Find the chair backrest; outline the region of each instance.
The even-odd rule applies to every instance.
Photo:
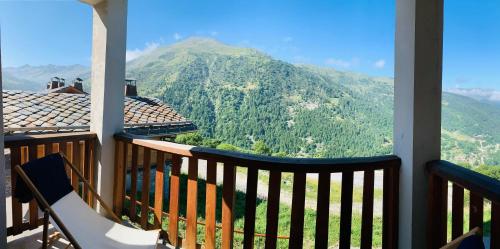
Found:
[[[38,159],[32,160],[20,166],[48,204],[51,205],[72,191],[73,189],[66,173],[64,159],[58,152]],[[19,178],[16,182],[16,188],[14,196],[24,203],[31,201],[33,198],[33,194],[28,187],[25,181]],[[40,201],[37,200],[41,205]]]

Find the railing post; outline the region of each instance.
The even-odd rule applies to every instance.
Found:
[[[445,244],[446,244],[447,228],[447,185],[447,181],[440,177],[436,175],[431,173],[430,176],[428,192],[428,206],[427,229],[427,248],[432,249],[439,248]]]

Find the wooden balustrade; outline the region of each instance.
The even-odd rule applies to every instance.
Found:
[[[434,161],[427,164],[430,173],[429,186],[428,238],[428,249],[439,248],[447,243],[448,195],[448,183],[452,183],[451,206],[451,239],[454,239],[464,234],[464,230],[468,231],[478,226],[483,231],[484,221],[484,213],[485,199],[491,202],[490,239],[490,249],[500,249],[500,181],[470,170],[445,161]],[[464,188],[470,192],[469,199],[469,206],[465,208],[469,210],[469,227],[464,228]]]
[[[256,234],[255,230],[257,189],[259,172],[267,172],[269,176],[269,186],[267,202],[266,227],[265,238],[265,248],[277,248],[277,239],[287,237],[278,233],[281,181],[283,173],[293,173],[293,189],[289,236],[289,248],[302,248],[304,235],[304,219],[307,173],[319,173],[318,194],[317,199],[316,248],[327,248],[328,244],[330,205],[330,181],[332,173],[342,173],[340,232],[340,248],[351,248],[351,229],[353,197],[353,180],[354,172],[364,172],[361,241],[361,248],[372,248],[374,198],[374,170],[383,170],[383,232],[382,236],[383,248],[397,248],[397,238],[399,175],[400,159],[394,156],[384,156],[368,158],[330,159],[278,158],[246,154],[145,139],[124,134],[116,134],[115,192],[114,209],[117,215],[128,215],[131,219],[137,221],[145,229],[160,228],[163,220],[169,223],[164,232],[172,245],[188,248],[199,248],[198,242],[203,241],[204,248],[215,248],[218,235],[221,248],[232,248],[235,232],[241,232],[243,236],[243,248],[254,248]],[[243,231],[235,231],[234,225],[235,217],[236,179],[237,167],[246,168],[246,193]],[[197,220],[200,214],[198,196],[200,194],[198,174],[200,160],[206,161],[207,171],[205,185],[205,221]],[[170,177],[163,172],[163,167],[157,167],[153,199],[149,201],[151,170],[151,165],[162,165],[166,161],[171,161]],[[186,191],[181,191],[181,163],[183,159],[188,161]],[[217,197],[217,164],[222,165],[222,198],[218,204]],[[180,216],[181,210],[180,200],[186,201],[185,218]],[[220,224],[216,220],[216,206],[222,207]],[[165,203],[169,212],[162,210],[164,194],[168,195],[169,203]],[[184,238],[180,238],[180,220],[185,224]],[[169,193],[163,189],[163,181],[169,177]],[[130,191],[125,189],[128,173],[130,177]],[[142,173],[142,187],[137,184],[140,170]],[[204,239],[198,236],[199,229],[205,229]],[[141,188],[140,201],[136,191]]]
[[[88,132],[75,132],[71,133],[65,133],[34,135],[11,135],[5,136],[5,148],[10,150],[10,168],[6,169],[10,171],[11,192],[13,196],[16,186],[17,173],[13,169],[16,165],[20,165],[34,159],[56,152],[62,152],[66,154],[69,160],[83,172],[86,178],[92,185],[95,182],[93,178],[94,174],[93,157],[94,144],[96,139],[96,135]],[[15,198],[11,198],[11,203],[12,211],[10,214],[13,225],[7,228],[8,235],[15,235],[27,230],[35,228],[42,224],[42,217],[38,217],[38,208],[35,200],[30,202],[27,214],[23,214],[23,205]],[[86,199],[88,204],[93,206],[93,198],[87,189],[81,189],[78,178],[68,167],[67,170],[72,185],[76,191]]]

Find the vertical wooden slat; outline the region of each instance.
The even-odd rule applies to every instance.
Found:
[[[342,172],[341,207],[340,226],[339,249],[343,249],[350,248],[351,236],[352,214],[353,192],[353,171]]]
[[[198,167],[198,159],[193,157],[189,159],[188,177],[187,188],[187,193],[186,216],[187,221],[186,224],[186,244],[185,248],[192,249],[196,249],[197,233],[197,189]]]
[[[453,184],[452,193],[452,239],[455,239],[459,237],[463,234],[463,230],[464,210],[464,189],[458,185],[457,184]]]
[[[374,170],[368,170],[364,172],[363,194],[362,213],[361,241],[361,249],[365,249],[372,248],[373,221],[373,214],[374,192]]]
[[[125,164],[124,151],[126,147],[126,143],[120,140],[116,140],[115,149],[115,164],[114,183],[113,206],[113,210],[117,216],[121,217],[123,206],[123,197],[125,193],[124,185],[125,177]]]
[[[304,217],[305,203],[306,177],[306,173],[296,172],[294,175],[293,186],[292,203],[290,231],[289,248],[291,249],[302,248],[303,246]]]
[[[94,165],[95,167],[94,162],[95,144],[96,140],[92,139],[93,140],[87,140],[86,143],[88,143],[88,148],[86,147],[86,152],[89,151],[86,154],[86,159],[88,163],[88,178],[87,178],[90,184],[95,190],[95,187],[96,189],[94,171],[95,173]],[[94,208],[94,197],[92,192],[88,190],[88,195],[87,200],[90,206]]]
[[[44,147],[45,155],[48,155],[53,153],[52,150],[53,150],[52,148],[52,144],[48,143],[43,145],[45,146]]]
[[[64,152],[67,157],[69,161],[69,162],[73,164],[74,160],[73,148],[73,144],[72,142],[68,142],[67,144],[66,142],[66,147],[65,152]],[[68,177],[71,183],[72,175],[72,171],[70,167],[68,166],[67,165],[68,172],[67,170],[68,176]]]
[[[471,191],[470,194],[470,213],[469,230],[474,229],[472,228],[479,227],[482,231],[483,227],[483,207],[484,203],[483,202],[483,198],[479,195]]]
[[[268,196],[267,212],[266,219],[266,233],[265,248],[267,249],[276,248],[277,244],[278,229],[279,213],[279,207],[281,184],[281,171],[270,171],[269,181]]]
[[[212,160],[207,160],[207,168],[206,191],[206,203],[205,205],[206,209],[205,218],[206,222],[205,231],[205,248],[210,249],[215,249],[216,245],[216,211],[217,203],[216,205],[217,191],[217,187],[216,183],[217,175],[217,163]],[[247,195],[248,197],[248,190]]]
[[[67,147],[68,147],[66,142],[60,142],[58,145],[60,153],[61,151],[69,160],[69,155],[67,151]],[[70,167],[67,165],[65,165],[66,172],[69,177],[71,174]]]
[[[72,151],[73,156],[73,160],[72,162],[75,167],[81,171],[80,165],[80,157],[81,159],[80,152],[80,146],[79,141],[75,140],[76,141],[72,141],[72,147],[73,153]],[[78,178],[78,174],[74,171],[72,171],[71,178],[71,183],[73,187],[73,188],[77,193],[81,192],[79,190],[79,183],[80,179]],[[46,145],[45,148],[47,148]]]
[[[233,243],[234,221],[234,213],[235,191],[236,167],[229,163],[224,163],[223,188],[222,213],[222,249],[231,249]]]
[[[141,206],[141,217],[140,221],[142,228],[146,230],[148,222],[149,204],[150,181],[151,151],[149,148],[144,148],[143,165],[143,176],[142,183]]]
[[[34,228],[38,227],[37,222],[39,217],[38,216],[38,207],[37,203],[35,199],[33,199],[33,200],[29,202],[29,219],[30,229],[34,229]],[[36,145],[31,145],[28,147],[29,153],[28,161],[27,159],[25,162],[37,159],[37,149]]]
[[[447,230],[447,181],[444,179],[432,173],[429,180],[428,198],[429,198],[428,202],[429,208],[427,220],[428,224],[427,233],[428,244],[428,248],[439,248],[446,244]],[[385,178],[385,172],[384,174],[384,180]]]
[[[85,140],[84,149],[85,149],[84,156],[84,163],[83,165],[84,169],[83,173],[86,180],[87,180],[92,184],[90,177],[91,166],[90,163],[90,145],[89,140]],[[90,206],[90,194],[87,186],[85,185],[83,185],[83,198]]]
[[[59,144],[60,143],[52,143],[52,153],[56,153],[60,151]]]
[[[130,201],[130,205],[129,216],[132,221],[136,221],[136,208],[137,186],[137,182],[138,160],[138,146],[134,144],[132,146],[132,155],[131,174],[131,178]]]
[[[399,193],[400,185],[399,187],[400,173],[399,163],[398,165],[391,168],[390,171],[392,175],[391,180],[391,186],[392,188],[390,193],[392,201],[390,206],[391,212],[390,211],[391,219],[393,222],[389,228],[389,232],[390,234],[389,238],[391,242],[393,248],[398,248],[399,228],[398,226],[399,222]],[[446,189],[443,191],[447,191],[447,187]],[[446,208],[444,210],[446,213]]]
[[[11,198],[12,211],[13,231],[14,235],[19,234],[22,230],[21,226],[23,221],[22,220],[22,205],[17,198]],[[16,190],[17,172],[14,170],[15,166],[20,165],[21,159],[21,153],[19,147],[14,147],[10,149],[11,171],[11,186],[12,196]]]
[[[172,155],[172,164],[170,180],[169,207],[169,237],[170,243],[174,246],[178,246],[178,227],[179,205],[179,199],[180,181],[179,176],[180,178],[181,157],[178,155]]]
[[[154,208],[154,227],[157,229],[161,228],[162,218],[163,204],[164,190],[163,186],[164,180],[164,174],[165,154],[161,151],[157,151],[156,165],[155,182]]]
[[[256,203],[257,195],[258,173],[258,169],[251,167],[253,168],[248,168],[245,201],[245,212],[244,235],[244,239],[243,243],[244,245],[244,249],[249,249],[254,248],[255,221],[256,215]]]
[[[320,173],[318,179],[317,207],[316,219],[315,242],[315,248],[328,248],[328,231],[329,215],[330,193],[330,178],[331,176],[329,172],[324,173]],[[344,180],[342,178],[342,183]]]
[[[492,249],[500,249],[500,203],[498,203],[492,202],[491,211],[491,221],[490,234],[495,236],[491,236],[490,247]]]

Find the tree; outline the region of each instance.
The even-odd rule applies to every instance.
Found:
[[[253,146],[253,149],[255,153],[263,155],[269,155],[271,154],[271,150],[270,149],[262,140],[259,140],[255,142]]]
[[[190,133],[180,134],[176,136],[175,141],[177,143],[191,145],[195,146],[199,146],[203,144],[203,138],[200,133],[196,132],[194,132]]]
[[[222,150],[234,151],[238,151],[241,150],[237,147],[233,145],[225,143],[223,143],[219,144],[216,148]]]

